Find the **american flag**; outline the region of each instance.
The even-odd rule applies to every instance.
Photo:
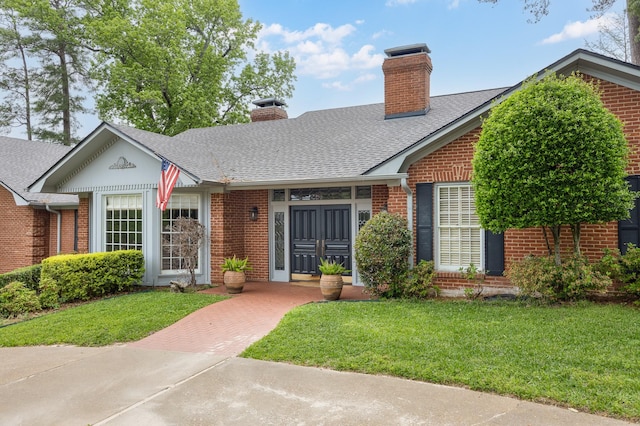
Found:
[[[159,179],[158,188],[156,202],[157,207],[163,211],[165,211],[173,189],[177,181],[180,171],[175,165],[164,159],[162,161],[160,181]]]

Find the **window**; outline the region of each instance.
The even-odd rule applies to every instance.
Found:
[[[458,184],[454,185],[438,185],[436,191],[437,236],[436,267],[441,270],[457,271],[461,268],[465,268],[472,264],[481,269],[483,268],[483,233],[476,215],[473,188],[468,184]]]
[[[142,250],[143,236],[142,195],[138,194],[130,195],[110,195],[105,197],[106,210],[105,219],[105,251],[110,251],[130,249]]]
[[[161,262],[163,271],[176,271],[184,269],[182,263],[182,258],[179,247],[176,245],[175,234],[171,230],[176,219],[183,217],[199,220],[199,208],[200,204],[199,195],[195,194],[173,194],[170,199],[166,209],[162,214],[162,227],[161,231],[162,251],[162,257]]]
[[[346,200],[351,199],[351,187],[331,187],[327,188],[312,188],[290,189],[290,201],[307,201],[330,200]]]

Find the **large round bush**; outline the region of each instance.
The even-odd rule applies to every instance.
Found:
[[[355,255],[358,271],[367,291],[374,295],[389,297],[401,296],[403,284],[407,278],[408,268],[408,260],[411,250],[412,236],[407,227],[407,221],[401,216],[385,212],[381,212],[369,220],[360,230],[355,243]]]

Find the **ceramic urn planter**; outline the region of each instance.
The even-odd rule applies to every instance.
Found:
[[[226,271],[223,278],[225,286],[227,289],[228,293],[233,294],[241,293],[243,289],[244,285],[246,281],[246,277],[244,272],[230,271]]]
[[[323,274],[320,279],[320,287],[323,298],[330,301],[337,300],[340,298],[341,293],[343,286],[343,280],[341,275],[329,275]]]

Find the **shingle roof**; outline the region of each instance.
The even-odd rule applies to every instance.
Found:
[[[19,195],[27,201],[31,203],[77,204],[78,200],[76,195],[49,194],[43,193],[30,193],[25,189],[38,178],[53,164],[69,152],[71,148],[62,145],[0,136],[0,182],[11,190]]]
[[[304,179],[338,179],[358,176],[428,136],[434,132],[504,92],[504,88],[432,97],[430,109],[426,115],[384,120],[384,103],[308,112],[296,118],[189,130],[171,138],[123,126],[113,125],[120,131],[203,180],[218,182],[268,182]]]

